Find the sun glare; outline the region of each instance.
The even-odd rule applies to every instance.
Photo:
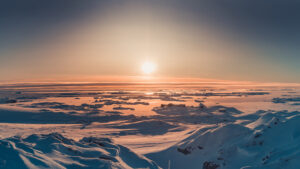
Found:
[[[143,72],[143,73],[148,75],[152,73],[156,70],[156,65],[154,63],[150,62],[146,62],[144,63],[143,63],[141,68]]]

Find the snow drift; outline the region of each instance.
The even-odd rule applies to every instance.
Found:
[[[201,128],[190,136],[179,143],[163,151],[145,155],[159,164],[164,168],[168,167],[168,161],[170,161],[172,169],[178,169],[187,168],[192,169],[201,167],[204,169],[260,169],[275,169],[280,168],[291,169],[300,168],[300,112],[264,112],[260,117],[245,125],[241,124],[231,123]]]
[[[17,136],[1,140],[0,141],[0,168],[15,169],[27,168],[34,169],[46,168],[57,169],[70,169],[74,168],[79,169],[94,169],[102,168],[109,169],[111,168],[118,169],[143,168],[156,169],[160,168],[155,163],[142,156],[136,154],[127,148],[113,143],[110,139],[104,138],[86,137],[79,141],[68,139],[57,133],[53,133],[46,135],[31,135],[26,138],[18,137]]]

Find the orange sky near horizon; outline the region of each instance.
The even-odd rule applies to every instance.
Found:
[[[0,64],[0,81],[4,82],[15,81],[96,81],[133,81],[173,81],[177,78],[183,81],[196,81],[192,79],[216,79],[234,81],[279,82],[299,82],[298,73],[297,63],[292,61],[290,65],[281,60],[287,60],[270,56],[266,49],[253,45],[249,39],[240,38],[234,33],[225,31],[224,27],[219,27],[209,22],[203,21],[184,10],[175,8],[170,5],[162,6],[154,3],[130,1],[119,4],[109,3],[102,9],[88,12],[84,17],[73,18],[72,22],[68,20],[44,32],[36,38],[27,38],[27,43],[17,44],[6,50],[1,51]],[[141,66],[148,62],[155,64],[157,68],[148,76],[141,78],[147,70],[142,71]]]

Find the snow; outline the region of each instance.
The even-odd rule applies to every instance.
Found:
[[[136,154],[129,149],[123,146],[115,144],[108,138],[85,137],[79,141],[68,139],[57,133],[52,133],[45,135],[40,135],[34,134],[24,138],[20,137],[13,137],[0,140],[0,167],[3,168],[15,169],[26,168],[37,169],[41,168],[62,169],[68,168],[73,169],[86,168],[111,168],[120,169],[141,168],[158,169],[159,167],[153,162],[140,155]]]
[[[214,86],[201,86],[197,84],[187,87],[177,85],[145,88],[134,86],[130,90],[127,84],[125,91],[122,85],[116,87],[84,84],[78,85],[29,85],[19,84],[21,85],[4,86],[0,92],[0,168],[103,168],[164,168],[179,169],[186,168],[191,169],[198,168],[209,169],[262,168],[266,169],[285,168],[290,169],[299,168],[300,151],[300,108],[298,102],[300,87],[290,86],[250,86],[240,85],[229,86],[225,84]]]
[[[163,151],[147,154],[146,156],[155,161],[164,168],[168,167],[166,161],[171,160],[172,168],[177,169],[184,168],[187,164],[190,169],[199,168],[199,166],[206,166],[208,162],[223,169],[240,168],[266,168],[271,169],[279,168],[292,169],[300,167],[300,112],[274,112],[276,113],[265,112],[256,120],[255,120],[247,126],[240,124],[235,124],[231,123],[227,124],[223,124],[213,127],[202,128],[187,138],[173,146]]]

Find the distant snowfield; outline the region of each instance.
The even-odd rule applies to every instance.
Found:
[[[26,168],[93,168],[169,168],[180,169],[188,167],[189,169],[200,168],[208,169],[227,168],[299,168],[300,130],[300,85],[294,85],[219,85],[190,85],[151,87],[142,87],[117,85],[113,86],[81,85],[37,85],[15,84],[0,86],[0,136],[1,140],[0,168]],[[91,145],[81,139],[85,137],[93,137],[93,140],[109,138],[108,144],[119,152],[99,158],[108,148],[100,145]],[[130,154],[120,154],[120,147],[124,147],[126,151],[134,151]],[[9,158],[1,152],[7,152],[13,158]],[[58,153],[61,161],[52,156]],[[11,163],[12,159],[16,160],[16,164]],[[72,151],[65,151],[68,146]],[[71,139],[68,143],[63,141]],[[58,148],[62,146],[66,148]]]

